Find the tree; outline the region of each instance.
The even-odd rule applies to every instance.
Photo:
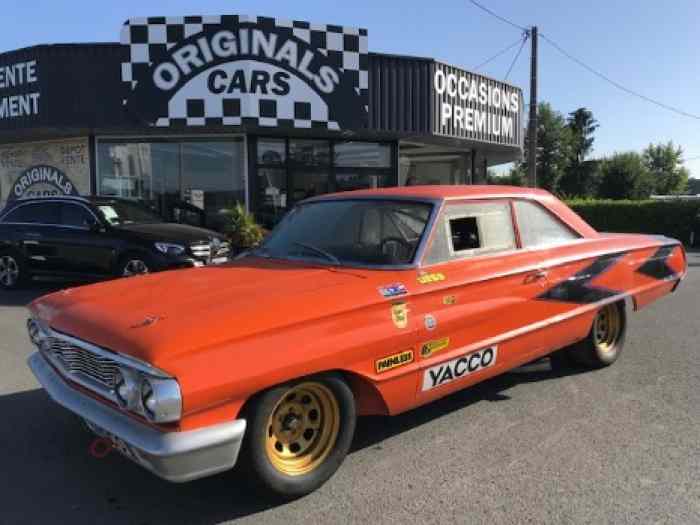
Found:
[[[536,167],[537,179],[537,185],[555,193],[559,188],[559,181],[564,174],[570,160],[572,139],[571,132],[562,114],[552,109],[549,103],[541,102],[538,107],[538,127],[537,131],[538,151]],[[522,165],[523,171],[527,173],[529,161],[526,157]]]
[[[594,139],[593,134],[599,125],[592,112],[584,107],[582,107],[570,113],[567,119],[567,125],[572,132],[572,157],[576,164],[582,164],[585,159],[593,150]]]
[[[524,173],[521,166],[515,165],[505,174],[498,175],[494,173],[489,179],[487,183],[492,184],[514,186],[527,186],[527,180],[526,173]]]
[[[663,195],[683,193],[688,183],[689,173],[687,169],[682,166],[683,160],[682,161],[683,152],[680,146],[676,147],[671,140],[665,144],[660,143],[655,145],[651,144],[644,150],[643,155],[644,162],[648,170],[652,173],[654,180],[654,189],[655,193]]]
[[[592,152],[594,140],[593,134],[599,126],[591,111],[583,107],[568,114],[567,125],[571,133],[571,141],[570,162],[559,184],[559,191],[564,194],[572,196],[594,196],[599,180],[599,166],[597,161],[587,161],[586,157]]]
[[[598,194],[599,198],[620,199],[641,199],[648,198],[654,192],[654,180],[641,155],[635,152],[627,152],[623,153],[616,153],[602,162],[601,171],[601,180]]]

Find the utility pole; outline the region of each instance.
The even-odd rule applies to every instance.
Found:
[[[538,30],[536,26],[533,26],[530,31],[531,49],[530,90],[529,124],[528,137],[528,183],[530,187],[537,187],[536,172],[537,140],[537,56]]]

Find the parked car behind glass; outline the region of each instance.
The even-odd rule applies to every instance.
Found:
[[[221,234],[208,230],[183,224],[166,223],[162,218],[143,205],[124,199],[100,197],[48,197],[21,200],[10,203],[0,214],[0,288],[17,288],[34,277],[65,277],[73,279],[96,279],[118,276],[128,276],[170,269],[220,263],[229,260],[229,245]]]

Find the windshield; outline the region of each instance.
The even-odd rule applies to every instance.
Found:
[[[334,201],[320,201],[299,205],[291,211],[272,233],[263,246],[253,253],[257,255],[276,258],[308,258],[340,265],[399,265],[412,263],[429,219],[432,205],[418,202],[370,200],[338,200]]]
[[[114,202],[96,205],[102,213],[105,219],[112,225],[121,225],[139,223],[159,223],[164,222],[160,216],[141,205],[136,203],[114,201]]]

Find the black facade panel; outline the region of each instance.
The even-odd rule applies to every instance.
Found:
[[[430,134],[432,130],[431,123],[431,107],[432,101],[430,84],[432,61],[427,59],[369,53],[369,128],[374,130],[416,134]]]
[[[0,123],[0,129],[9,131],[36,128],[76,128],[89,129],[107,125],[116,126],[128,124],[129,120],[125,114],[121,102],[124,96],[120,74],[122,60],[127,49],[117,44],[61,44],[36,46],[0,55],[0,68],[17,68],[17,64],[31,63],[35,81],[0,89],[0,100],[16,103],[11,97],[36,96],[38,104],[32,113],[13,116],[4,111]]]

